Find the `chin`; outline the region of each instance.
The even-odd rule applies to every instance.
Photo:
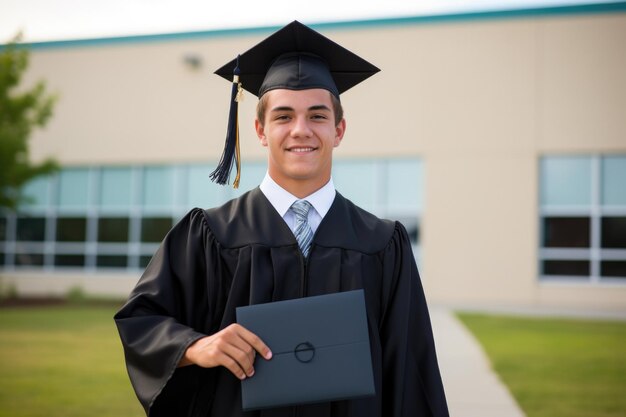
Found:
[[[294,179],[303,180],[314,178],[319,174],[309,168],[303,167],[294,167],[294,169],[292,169],[287,172],[288,176]]]

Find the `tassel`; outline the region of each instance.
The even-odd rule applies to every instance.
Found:
[[[219,163],[217,167],[210,175],[211,180],[221,185],[228,183],[232,169],[233,161],[235,161],[237,170],[237,174],[233,184],[233,188],[238,188],[240,179],[241,168],[239,142],[238,115],[238,103],[243,100],[243,91],[242,86],[239,80],[240,71],[239,66],[239,57],[238,55],[236,66],[233,72],[234,76],[231,91],[231,98],[226,138],[224,150]]]

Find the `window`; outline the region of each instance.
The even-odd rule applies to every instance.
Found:
[[[416,246],[416,254],[419,262],[419,239],[420,219],[423,206],[423,167],[421,161],[416,158],[397,158],[399,159],[375,160],[344,160],[338,159],[333,162],[333,179],[338,191],[359,206],[382,218],[399,220],[406,228],[412,243]]]
[[[90,173],[88,168],[72,168],[62,170],[58,176],[58,207],[61,209],[77,209],[84,210],[89,206],[90,200]]]
[[[69,217],[65,218],[58,218],[56,228],[56,240],[60,242],[85,242],[86,238],[87,224],[87,219],[83,217],[82,218],[76,217]]]
[[[602,217],[601,222],[601,247],[605,248],[626,249],[626,216],[614,217],[616,216],[608,216],[606,217]]]
[[[147,255],[144,255],[140,257],[140,268],[146,268],[151,260],[152,257]]]
[[[590,238],[590,217],[544,217],[543,231],[543,246],[548,247],[589,248],[591,243]]]
[[[98,255],[96,263],[97,267],[110,268],[126,268],[128,264],[128,256],[124,255]]]
[[[169,166],[157,166],[153,167],[145,167],[143,174],[143,187],[142,194],[143,198],[142,202],[144,208],[149,209],[168,208],[173,205],[173,183],[174,177],[173,172],[173,168]]]
[[[153,217],[142,219],[141,226],[141,242],[150,242],[157,243],[162,241],[165,236],[172,227],[173,223],[171,218],[162,218]]]
[[[4,242],[7,238],[7,234],[6,232],[7,226],[7,218],[5,217],[0,217],[0,242]]]
[[[128,210],[132,203],[132,190],[133,180],[132,169],[128,167],[115,167],[113,168],[102,168],[100,176],[99,205],[103,210],[111,210],[115,209]]]
[[[98,219],[98,242],[127,242],[129,239],[129,218],[126,217],[122,218],[103,217]]]
[[[541,158],[540,167],[540,273],[541,279],[570,279],[594,282],[614,282],[619,279],[626,280],[626,156],[618,155],[609,156],[554,156]]]
[[[0,268],[93,269],[132,269],[145,268],[162,240],[178,219],[194,207],[215,207],[256,187],[262,180],[267,169],[265,161],[248,161],[242,165],[242,176],[239,189],[212,184],[208,178],[215,166],[207,164],[73,167],[63,169],[57,174],[32,180],[23,190],[27,200],[16,213],[0,214]],[[413,243],[419,243],[420,217],[422,206],[422,165],[418,159],[358,159],[334,161],[333,179],[339,191],[357,204],[381,217],[399,219],[405,226]],[[605,264],[603,269],[613,274],[621,269],[621,265]],[[608,245],[620,244],[619,235],[607,235]],[[612,229],[621,222],[608,216],[605,224]],[[615,190],[610,187],[606,195],[615,200]]]
[[[41,242],[45,240],[46,230],[46,218],[42,217],[18,217],[17,222],[17,241],[34,241]]]
[[[52,181],[52,177],[38,177],[31,181],[24,187],[22,191],[25,201],[22,205],[31,209],[45,209],[50,203],[50,190]]]
[[[83,267],[85,264],[85,256],[77,254],[59,254],[55,256],[55,260],[54,262],[55,266],[66,267]]]
[[[626,206],[626,156],[610,156],[603,158],[602,169],[602,205],[610,207],[622,207]]]
[[[334,164],[333,169],[333,180],[340,193],[361,207],[372,212],[377,211],[381,197],[377,192],[381,188],[377,186],[379,180],[385,181],[380,172],[385,168],[373,161],[351,160],[342,160]]]
[[[415,211],[420,210],[423,205],[423,170],[421,162],[415,159],[408,159],[394,161],[389,163],[385,183],[385,188],[387,192],[386,199],[387,204],[409,211]]]
[[[19,266],[44,266],[44,257],[42,253],[38,253],[20,252],[22,251],[15,253],[15,264]]]
[[[217,187],[213,186],[209,179],[209,175],[213,168],[208,165],[189,165],[187,172],[187,181],[185,185],[186,199],[187,206],[191,208],[195,207],[208,208],[217,205],[219,201],[223,201],[222,196],[225,187]]]

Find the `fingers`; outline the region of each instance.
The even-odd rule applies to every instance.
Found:
[[[226,368],[238,378],[242,380],[246,378],[254,375],[254,369],[252,363],[248,364],[244,361],[239,358],[239,360],[232,356],[228,354],[224,353],[219,353],[220,357],[216,359],[218,359],[218,363]]]
[[[272,356],[271,349],[256,335],[238,324],[234,324],[224,329],[224,338],[222,339],[225,343],[222,347],[222,351],[232,359],[234,363],[227,359],[223,359],[227,364],[225,366],[241,379],[254,376],[254,360],[257,352],[268,361]]]
[[[213,335],[200,339],[189,347],[185,354],[185,360],[200,366],[208,368],[218,366],[224,366],[237,377],[241,379],[254,375],[254,360],[257,352],[268,360],[272,357],[271,351],[260,338],[253,333],[238,324],[233,324]]]
[[[272,353],[268,346],[256,335],[250,331],[240,325],[236,325],[239,329],[241,337],[257,352],[265,359],[268,360],[272,358]]]

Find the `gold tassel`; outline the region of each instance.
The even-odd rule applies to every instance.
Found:
[[[233,188],[236,189],[239,187],[241,172],[240,149],[239,125],[238,120],[238,113],[237,113],[236,136],[235,153],[236,167],[237,171],[236,176],[233,182]],[[237,103],[241,103],[244,98],[244,91],[241,82],[238,82],[237,90],[238,88],[237,94],[235,100]]]

